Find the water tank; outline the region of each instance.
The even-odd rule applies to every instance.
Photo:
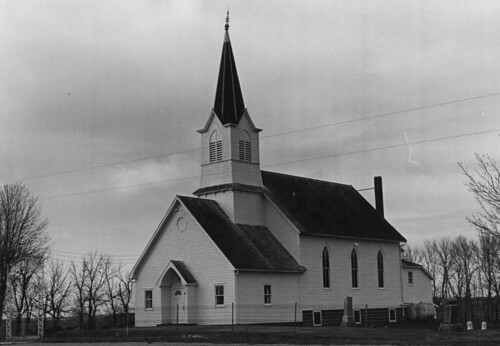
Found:
[[[411,303],[408,307],[408,316],[410,320],[416,320],[417,316],[417,308],[416,304]]]
[[[433,304],[431,303],[427,303],[421,302],[416,305],[416,309],[417,317],[420,320],[431,319],[435,317],[435,308]]]

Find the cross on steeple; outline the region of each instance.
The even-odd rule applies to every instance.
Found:
[[[229,21],[230,23],[229,14],[229,10],[227,10],[227,15],[225,19],[226,24],[225,25],[225,30],[227,31],[229,27]]]

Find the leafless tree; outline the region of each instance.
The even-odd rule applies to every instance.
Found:
[[[100,307],[106,303],[105,287],[106,283],[106,277],[104,274],[106,260],[105,256],[96,252],[91,252],[84,258],[83,265],[83,269],[86,273],[87,279],[85,283],[85,287],[87,295],[88,323],[88,328],[93,330],[96,326],[95,321],[96,314]]]
[[[110,315],[111,314],[113,322],[113,328],[116,328],[117,324],[118,314],[120,311],[120,300],[118,294],[118,284],[119,284],[117,276],[119,270],[113,265],[110,255],[105,258],[103,269],[103,273],[105,280],[105,287],[107,307]]]
[[[11,271],[11,280],[13,301],[16,309],[17,333],[20,336],[23,328],[22,324],[31,317],[31,313],[37,294],[36,286],[37,272],[41,271],[42,262],[41,258],[30,261],[23,261],[13,269]]]
[[[452,249],[452,240],[448,237],[440,238],[433,242],[432,250],[437,254],[438,261],[438,265],[441,271],[441,297],[444,298],[450,297],[452,294],[452,287],[450,281],[452,274],[452,262],[453,258]]]
[[[486,305],[487,307],[485,313],[487,319],[492,319],[493,317],[498,321],[498,299],[500,291],[499,280],[499,276],[500,274],[498,266],[498,261],[500,246],[499,238],[494,237],[490,234],[482,234],[479,238],[479,243],[478,260],[479,268],[484,278],[483,286],[486,290]],[[493,312],[493,300],[492,302],[493,291],[495,292],[497,301]]]
[[[70,313],[70,302],[69,298],[73,284],[70,278],[70,272],[68,268],[64,266],[63,262],[58,260],[52,260],[48,262],[47,273],[45,276],[45,304],[46,306],[45,313],[52,317],[53,324],[53,328],[56,329],[59,327],[59,323],[64,314]]]
[[[433,283],[433,297],[438,297],[438,285],[440,273],[439,272],[439,259],[438,255],[435,250],[436,244],[436,240],[425,240],[419,250],[420,254],[421,263],[424,267],[431,275],[434,279],[432,283]]]
[[[480,232],[490,234],[500,238],[500,164],[488,155],[481,155],[476,153],[475,156],[479,167],[472,172],[461,163],[459,163],[462,173],[466,176],[467,180],[465,184],[469,190],[473,193],[477,202],[479,203],[481,211],[474,214],[466,219]]]
[[[118,284],[118,296],[120,300],[122,308],[126,318],[126,325],[129,326],[129,315],[131,307],[131,302],[133,295],[134,284],[129,278],[128,273],[123,273],[123,270],[121,266],[119,266],[117,274]]]
[[[467,239],[463,236],[459,236],[452,241],[452,270],[454,270],[455,278],[455,295],[462,301],[463,307],[463,317],[465,321],[474,319],[472,301],[472,284],[475,273],[478,269],[478,266],[476,261],[478,250],[476,243],[472,240]]]
[[[0,190],[0,313],[4,310],[4,306],[7,283],[7,278],[11,269],[24,260],[24,261],[39,257],[47,251],[48,236],[45,229],[49,223],[41,218],[41,210],[39,206],[37,198],[33,196],[23,184],[19,183],[4,185]]]
[[[70,268],[70,274],[72,278],[74,297],[73,306],[74,312],[78,315],[80,328],[83,330],[84,318],[87,311],[86,308],[86,304],[88,299],[87,294],[86,288],[87,276],[88,275],[83,265],[84,259],[82,259],[82,265],[79,265],[72,261]]]

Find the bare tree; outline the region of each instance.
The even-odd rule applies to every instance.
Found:
[[[67,267],[65,267],[62,261],[56,260],[51,260],[48,264],[45,286],[45,299],[46,309],[45,313],[52,317],[53,324],[53,328],[57,329],[60,321],[64,314],[68,313],[70,310],[70,303],[69,299],[71,290],[73,284],[70,279],[70,273]]]
[[[425,240],[422,245],[419,251],[420,255],[421,263],[424,267],[431,275],[434,279],[432,283],[433,283],[433,297],[438,297],[438,290],[439,274],[440,276],[439,269],[439,257],[435,250],[436,244],[436,240]]]
[[[87,293],[86,285],[87,279],[87,273],[83,266],[84,259],[82,259],[82,264],[80,267],[72,261],[71,263],[70,272],[72,279],[74,290],[74,298],[73,307],[76,314],[78,315],[80,327],[83,331],[84,317],[86,313]]]
[[[463,236],[458,236],[452,243],[452,258],[453,256],[452,267],[455,273],[456,291],[456,296],[461,300],[463,300],[462,315],[465,321],[474,319],[472,301],[472,282],[474,278],[474,274],[478,270],[478,266],[475,260],[477,257],[478,249],[476,244],[473,240],[469,240]]]
[[[48,223],[46,220],[41,219],[41,210],[39,206],[37,198],[31,195],[26,187],[20,183],[5,185],[0,189],[0,313],[3,311],[7,286],[7,278],[11,269],[22,261],[36,258],[46,252],[48,237],[46,230]]]
[[[83,263],[83,269],[86,273],[87,278],[85,285],[87,295],[88,323],[88,328],[93,330],[96,326],[95,321],[96,314],[100,307],[106,303],[105,287],[106,281],[106,277],[104,274],[106,259],[102,254],[98,255],[97,252],[92,252],[85,257]]]
[[[37,291],[36,286],[37,273],[41,270],[43,259],[36,259],[31,261],[23,261],[11,271],[11,282],[13,295],[13,299],[16,310],[17,334],[20,335],[24,332],[23,327],[24,322],[30,318],[33,305],[36,300]]]
[[[134,284],[129,278],[128,273],[123,273],[123,270],[121,266],[119,266],[117,274],[118,284],[118,296],[120,300],[122,309],[126,319],[126,326],[130,325],[129,324],[129,315],[131,308],[131,303],[133,295]]]
[[[103,273],[105,280],[105,288],[106,295],[107,307],[112,317],[113,324],[113,328],[116,328],[117,324],[118,314],[120,310],[120,300],[118,294],[118,282],[117,278],[118,270],[113,264],[110,256],[106,256],[104,263],[103,269]]]
[[[481,233],[490,234],[500,238],[500,168],[498,163],[488,155],[481,155],[476,153],[475,156],[479,167],[472,172],[461,163],[459,165],[463,173],[467,178],[466,185],[469,191],[473,193],[480,206],[481,211],[473,214],[471,217],[467,217],[468,222],[472,225]]]
[[[443,237],[433,242],[432,250],[437,254],[438,262],[437,262],[441,270],[441,297],[444,298],[450,297],[452,294],[452,287],[450,283],[452,272],[452,262],[453,258],[452,251],[452,243],[451,239],[447,237]]]

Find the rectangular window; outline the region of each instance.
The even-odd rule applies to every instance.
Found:
[[[269,305],[271,304],[271,285],[264,285],[264,304]]]
[[[146,290],[145,293],[145,308],[148,309],[152,309],[153,307],[153,299],[152,290]]]
[[[389,310],[389,322],[396,322],[396,309],[392,308],[390,309]]]
[[[216,306],[220,306],[224,305],[224,286],[222,285],[216,285],[215,288],[215,300]]]
[[[408,272],[408,284],[413,285],[413,272]]]
[[[322,318],[321,311],[314,311],[313,314],[313,325],[316,326],[321,326],[322,324]]]
[[[352,311],[354,312],[354,320],[355,324],[360,324],[362,323],[361,316],[361,310],[356,310]]]

